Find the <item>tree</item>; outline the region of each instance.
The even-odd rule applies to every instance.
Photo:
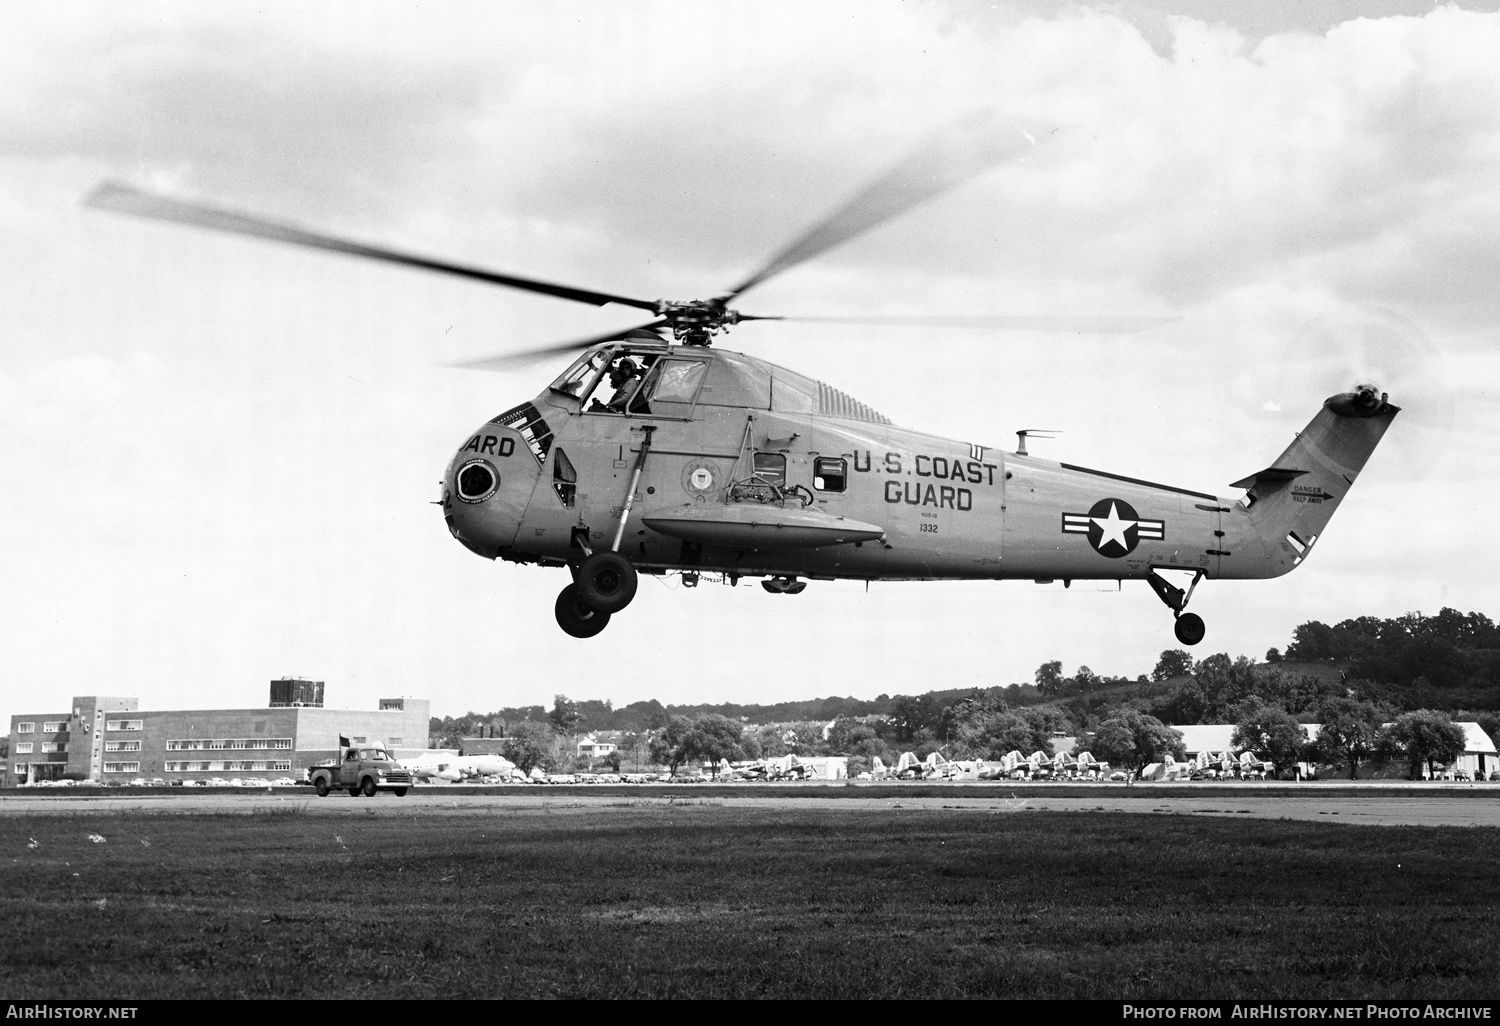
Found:
[[[877,735],[875,730],[867,724],[849,717],[838,717],[830,728],[827,740],[831,754],[848,755],[854,747],[863,741],[876,739]]]
[[[1243,655],[1232,661],[1226,653],[1217,653],[1199,662],[1194,669],[1193,678],[1202,709],[1200,722],[1221,722],[1232,705],[1242,701],[1256,691],[1257,679],[1253,663]]]
[[[570,734],[579,719],[579,715],[576,704],[564,695],[559,694],[555,696],[554,706],[549,714],[549,721],[554,732],[560,735]]]
[[[900,695],[894,700],[887,721],[894,740],[899,743],[911,743],[924,728],[934,730],[939,727],[943,710],[930,693],[917,697]]]
[[[704,714],[691,723],[683,738],[682,747],[686,760],[698,760],[715,764],[723,760],[736,761],[744,758],[742,739],[743,728],[739,722],[717,714]]]
[[[1092,737],[1087,737],[1075,748],[1075,752],[1087,751],[1097,759],[1127,770],[1130,779],[1134,779],[1147,764],[1160,760],[1168,753],[1179,759],[1185,756],[1181,732],[1166,726],[1154,717],[1132,710],[1124,710],[1101,722]]]
[[[1104,684],[1104,680],[1086,665],[1081,665],[1071,680],[1072,687],[1081,693],[1095,690]]]
[[[1430,710],[1418,710],[1401,715],[1384,731],[1383,740],[1385,751],[1404,755],[1408,761],[1411,780],[1421,779],[1422,764],[1426,764],[1429,776],[1433,774],[1434,764],[1450,764],[1464,751],[1466,742],[1463,732],[1446,713]]]
[[[1035,673],[1035,681],[1037,689],[1043,694],[1051,696],[1060,692],[1063,686],[1062,665],[1060,660],[1053,660],[1041,665]]]
[[[529,773],[534,768],[540,766],[545,768],[549,753],[550,730],[541,724],[523,721],[512,725],[510,736],[506,737],[502,746],[502,754],[524,773]]]
[[[1358,765],[1378,752],[1382,718],[1380,710],[1371,703],[1349,698],[1332,698],[1325,702],[1320,711],[1321,729],[1315,744],[1322,757],[1331,762],[1342,762],[1349,767],[1351,780],[1357,779]]]
[[[1065,720],[1057,711],[1030,708],[1018,710],[1007,709],[1003,700],[970,703],[954,724],[953,738],[959,752],[969,757],[991,760],[1001,759],[1007,752],[1018,751],[1027,754],[1040,750],[1050,757],[1052,753],[1052,734]]]
[[[1250,752],[1263,761],[1271,763],[1276,775],[1293,766],[1302,758],[1307,746],[1307,733],[1291,714],[1280,708],[1254,698],[1241,708],[1231,742],[1236,749]]]
[[[1274,647],[1268,649],[1264,660],[1269,664],[1274,664],[1282,661],[1282,655],[1278,648]]]
[[[1163,682],[1176,677],[1184,676],[1191,673],[1194,662],[1192,656],[1184,650],[1177,649],[1163,651],[1155,667],[1152,672],[1151,679],[1157,682]]]
[[[648,743],[648,748],[653,762],[669,766],[669,772],[675,774],[677,767],[688,758],[685,746],[686,738],[692,724],[686,717],[671,715],[663,726],[652,731]]]

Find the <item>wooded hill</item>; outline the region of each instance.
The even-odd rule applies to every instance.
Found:
[[[728,703],[665,706],[653,699],[615,708],[609,700],[572,700],[560,695],[551,710],[539,705],[431,719],[434,738],[454,739],[485,734],[502,735],[519,722],[548,723],[559,733],[617,730],[642,733],[666,724],[668,716],[698,717],[709,713],[752,724],[791,723],[884,717],[894,738],[912,738],[924,729],[941,738],[957,704],[980,695],[1013,708],[1044,706],[1063,714],[1073,729],[1088,729],[1109,709],[1132,706],[1170,723],[1224,722],[1232,707],[1255,695],[1309,722],[1329,697],[1356,697],[1395,712],[1423,708],[1476,714],[1500,710],[1500,629],[1484,614],[1444,608],[1433,617],[1414,612],[1395,618],[1359,617],[1330,626],[1314,620],[1298,626],[1284,652],[1272,647],[1261,661],[1219,653],[1197,660],[1181,649],[1164,650],[1155,668],[1132,679],[1100,676],[1085,666],[1064,677],[1060,659],[1039,666],[1032,681],[982,689],[957,688],[912,695],[879,695],[872,700],[838,696],[772,704]]]

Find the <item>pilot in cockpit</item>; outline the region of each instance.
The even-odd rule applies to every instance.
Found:
[[[641,375],[640,367],[629,357],[621,357],[612,366],[609,373],[609,382],[614,391],[612,397],[606,402],[595,401],[590,410],[624,413]]]

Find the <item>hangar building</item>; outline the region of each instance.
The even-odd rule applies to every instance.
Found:
[[[363,735],[384,740],[389,747],[426,748],[428,739],[430,700],[406,698],[380,699],[378,711],[322,709],[323,682],[273,680],[269,707],[254,709],[141,711],[136,697],[76,696],[67,711],[12,715],[10,724],[11,754],[4,767],[4,787],[55,779],[124,783],[138,777],[171,781],[219,776],[269,780],[288,776],[299,777],[307,764],[336,755],[339,735]]]

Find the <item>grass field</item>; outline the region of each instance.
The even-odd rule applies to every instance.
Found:
[[[1372,828],[1245,819],[1114,814],[819,811],[724,808],[710,798],[649,807],[624,799],[613,808],[331,819],[303,814],[14,816],[1,819],[0,992],[17,999],[244,997],[673,997],[1492,998],[1499,995],[1500,883],[1493,829]]]

